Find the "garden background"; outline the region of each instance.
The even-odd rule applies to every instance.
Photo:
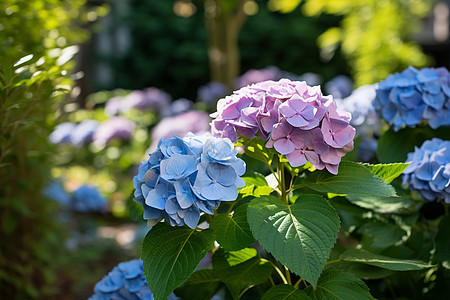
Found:
[[[449,1],[405,0],[341,0],[337,1],[317,0],[172,0],[168,1],[136,0],[35,0],[31,1],[5,0],[0,3],[0,240],[0,299],[86,299],[93,294],[95,284],[118,263],[140,257],[142,240],[149,230],[133,200],[133,179],[142,160],[155,149],[160,138],[209,130],[210,114],[216,111],[217,100],[244,86],[261,81],[285,78],[305,81],[310,85],[321,85],[324,94],[332,94],[335,99],[345,99],[358,87],[381,82],[390,74],[402,71],[409,67],[450,67],[449,34]],[[392,131],[386,122],[364,116],[359,128],[370,127],[367,138],[361,135],[358,149],[348,155],[349,159],[366,162],[405,162],[408,149],[384,148],[375,153],[380,136]],[[417,295],[407,289],[423,276],[429,282],[437,281],[432,271],[427,275],[401,280],[395,277],[386,280],[369,278],[368,282],[374,297],[386,299],[411,299]],[[403,239],[405,229],[381,226],[384,217],[358,231],[364,243],[378,234],[387,237],[386,248]],[[444,204],[437,202],[426,203],[414,198],[421,214],[431,221],[444,215]],[[419,147],[425,139],[448,136],[448,127],[442,126],[439,132],[422,131],[409,135],[404,142]],[[269,169],[248,157],[247,168],[267,175]],[[348,230],[360,221],[341,215],[344,230]],[[402,196],[401,180],[395,186]],[[414,243],[419,243],[422,237],[414,236]],[[361,216],[368,211],[357,211]]]

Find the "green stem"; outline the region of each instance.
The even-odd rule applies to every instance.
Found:
[[[294,285],[294,287],[296,290],[302,281],[305,283],[305,286],[306,286],[306,282],[303,280],[305,279],[300,278]]]
[[[277,168],[279,180],[279,189],[281,192],[280,198],[284,203],[289,204],[287,198],[286,188],[285,185],[285,181],[284,166],[282,162],[281,161],[281,156],[278,156],[277,163]]]
[[[286,191],[288,192],[293,191],[297,189],[299,189],[305,187],[305,185],[303,184],[299,184],[292,186]]]
[[[283,282],[284,284],[288,284],[288,282],[282,271],[276,266],[273,262],[266,259],[261,258],[261,261],[265,262],[269,262],[274,268],[278,274],[280,278]]]
[[[271,276],[270,275],[269,280],[272,286],[275,286],[275,284]]]
[[[289,269],[285,266],[284,265],[286,275],[286,279],[287,279],[289,285],[292,285],[292,283]]]
[[[329,261],[325,264],[327,265],[337,263],[343,261],[339,259],[336,260],[330,261]]]

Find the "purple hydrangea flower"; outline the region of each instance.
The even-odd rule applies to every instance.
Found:
[[[150,151],[154,151],[157,147],[158,141],[162,138],[169,138],[173,136],[185,136],[188,132],[196,133],[210,130],[210,124],[211,120],[207,113],[200,111],[193,110],[174,116],[165,118],[160,121],[152,130],[151,134],[153,142],[150,147]]]
[[[432,201],[444,199],[446,203],[450,203],[450,141],[444,141],[434,137],[432,140],[425,141],[420,148],[415,147],[415,151],[408,154],[407,161],[412,163],[403,171],[403,184],[409,184],[410,188],[417,191],[428,201]]]
[[[102,212],[106,211],[106,205],[107,205],[106,201],[100,194],[97,188],[93,186],[83,185],[74,191],[72,196],[71,203],[72,208],[76,211],[84,213],[91,212]]]
[[[197,98],[201,101],[212,104],[212,103],[216,103],[216,101],[223,97],[227,95],[229,91],[226,85],[222,83],[213,81],[205,85],[199,87],[198,91],[197,92]]]
[[[353,81],[348,76],[344,75],[339,75],[333,78],[324,85],[326,92],[332,95],[334,99],[341,99],[347,97],[352,93],[353,89]]]
[[[434,129],[442,126],[446,126],[450,125],[450,96],[449,79],[450,75],[447,69],[443,68],[431,69],[433,68],[425,68],[418,70],[412,67],[410,67],[401,73],[396,73],[388,76],[383,82],[379,83],[374,102],[374,106],[380,114],[396,131],[405,126],[414,127],[423,120],[427,120],[430,127]]]
[[[89,119],[83,121],[75,127],[70,136],[70,142],[75,146],[80,147],[92,141],[92,139],[93,135],[99,124],[99,122],[95,120],[89,120]]]
[[[58,124],[55,129],[50,135],[49,137],[50,141],[54,144],[66,143],[70,143],[70,138],[72,133],[76,127],[76,124],[68,122],[65,122]]]
[[[109,141],[113,139],[126,140],[130,139],[135,128],[135,124],[131,121],[125,118],[119,116],[117,117],[113,117],[101,123],[96,130],[93,135],[93,139],[94,143],[102,146],[106,145]]]
[[[261,82],[269,80],[275,80],[279,79],[280,70],[274,66],[269,66],[263,69],[251,69],[246,72],[235,80],[235,87],[238,89],[245,87],[252,84]]]
[[[150,110],[148,109],[156,110],[160,110],[169,105],[172,99],[172,97],[167,93],[154,87],[150,87],[143,90],[137,90],[133,91],[122,99],[122,111],[128,111],[129,109]]]
[[[164,107],[161,112],[161,115],[164,119],[166,117],[173,116],[189,111],[193,109],[194,104],[191,100],[183,98],[173,101],[171,104]]]
[[[88,300],[99,300],[124,299],[131,300],[152,300],[154,299],[147,282],[144,273],[143,264],[141,260],[133,260],[120,263],[100,281],[94,286],[94,293]],[[174,300],[178,299],[173,293],[167,298],[170,300]]]
[[[122,112],[123,106],[122,108],[123,104],[122,103],[123,97],[113,97],[108,100],[105,105],[105,112],[107,116],[113,116],[117,115]]]
[[[311,87],[304,82],[282,79],[278,81],[266,81],[242,88],[236,91],[232,95],[219,100],[217,106],[217,112],[212,115],[215,119],[212,123],[212,131],[214,135],[230,139],[235,142],[240,134],[252,138],[257,134],[264,140],[268,140],[265,147],[274,147],[277,152],[286,156],[292,166],[296,167],[302,165],[308,161],[319,169],[325,168],[336,175],[341,157],[347,152],[353,150],[353,141],[355,134],[355,129],[350,125],[351,115],[346,112],[337,110],[331,96],[323,96],[319,86]]]
[[[217,209],[221,201],[234,201],[238,195],[237,186],[243,186],[244,182],[240,177],[245,173],[245,165],[244,161],[236,157],[237,152],[229,139],[216,138],[208,133],[200,135],[187,134],[183,139],[176,137],[168,139],[163,137],[159,142],[156,151],[149,155],[149,159],[141,163],[137,174],[133,179],[135,201],[144,207],[144,219],[148,220],[148,225],[152,226],[164,218],[173,226],[181,226],[186,225],[191,228],[196,228],[202,212],[213,214],[213,209]]]

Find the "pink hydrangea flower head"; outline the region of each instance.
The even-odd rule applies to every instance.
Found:
[[[278,153],[285,155],[292,166],[297,167],[309,162],[319,169],[325,168],[333,174],[337,174],[339,164],[345,153],[353,150],[353,140],[355,136],[355,130],[349,123],[351,119],[351,114],[344,111],[338,111],[332,97],[323,95],[319,86],[312,87],[301,81],[291,81],[287,79],[282,79],[278,81],[265,81],[245,87],[218,101],[218,111],[212,115],[215,119],[211,124],[213,134],[220,137],[225,137],[235,141],[242,135],[252,138],[257,134],[262,140],[267,140],[266,147],[275,149]]]

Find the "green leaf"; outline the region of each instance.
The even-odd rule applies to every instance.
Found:
[[[340,255],[340,259],[347,261],[358,262],[367,264],[390,270],[397,271],[402,271],[419,270],[432,267],[433,266],[423,261],[415,260],[409,260],[387,257],[382,255],[374,254],[364,250],[360,249],[351,249],[346,251]]]
[[[365,195],[353,195],[349,194],[351,195],[346,195],[346,198],[352,203],[361,207],[373,210],[380,213],[389,213],[396,212],[400,210],[405,209],[411,206],[415,202],[409,198],[403,197],[388,197]]]
[[[387,182],[389,183],[402,174],[404,170],[408,167],[410,163],[392,163],[388,164],[362,164],[366,167],[373,173],[377,176],[383,179]]]
[[[254,185],[257,186],[267,186],[267,182],[266,181],[265,176],[257,172],[251,171],[250,170],[249,174],[253,176],[246,176],[241,178],[244,180],[246,186]]]
[[[372,221],[363,225],[357,232],[364,234],[363,239],[363,247],[372,249],[377,250],[384,249],[397,243],[401,241],[404,236],[408,233],[402,229],[396,224],[386,223],[379,221]]]
[[[376,279],[380,279],[388,276],[394,273],[392,270],[389,270],[362,263],[353,262],[345,261],[341,261],[333,264],[329,267],[335,270],[339,270],[350,273],[361,279],[365,280]]]
[[[317,171],[304,182],[306,186],[314,190],[325,193],[344,194],[371,195],[390,197],[396,196],[395,189],[388,183],[374,174],[367,168],[360,164],[352,162],[343,162],[340,163],[338,173],[337,175],[333,175],[326,171]]]
[[[198,231],[182,227],[172,227],[165,223],[159,223],[149,231],[144,239],[142,247],[142,257],[144,268],[144,272],[155,299],[167,299],[174,289],[186,281],[201,261],[205,256],[214,241],[214,233],[210,230]]]
[[[234,251],[242,249],[251,244],[254,240],[247,219],[247,204],[243,204],[235,209],[233,215],[227,214],[220,214],[214,217],[211,222],[211,227],[215,232],[217,241],[222,247],[228,251]]]
[[[336,240],[339,229],[339,218],[334,208],[324,199],[318,195],[300,195],[296,203],[289,206],[273,196],[264,196],[251,200],[247,212],[248,219],[253,235],[265,249],[273,254],[273,256],[292,271],[315,286],[333,246]]]
[[[445,216],[440,222],[437,234],[435,238],[435,252],[433,258],[433,263],[446,263],[446,265],[450,265],[450,216]]]
[[[304,290],[312,299],[323,300],[321,299],[332,300],[353,300],[374,299],[371,295],[368,288],[363,281],[352,274],[337,270],[326,270],[320,278],[315,289],[311,285]]]
[[[247,288],[265,282],[271,275],[273,268],[269,262],[262,261],[255,249],[246,249],[236,252],[227,253],[223,249],[219,249],[214,253],[213,260],[213,269],[219,277],[226,285],[234,299],[238,299],[241,292]]]
[[[220,279],[213,270],[209,269],[204,269],[193,273],[186,282],[185,284],[176,290],[176,295],[184,299],[201,300],[205,299],[209,299],[215,294],[222,284]]]
[[[245,152],[248,156],[260,161],[266,164],[266,165],[270,165],[272,163],[272,159],[274,154],[274,150],[269,148],[265,147],[266,142],[261,139],[257,137],[251,138],[240,136],[243,145],[246,146]]]
[[[308,300],[312,299],[303,291],[301,290],[298,290],[291,285],[282,284],[271,287],[263,296],[262,300]]]

